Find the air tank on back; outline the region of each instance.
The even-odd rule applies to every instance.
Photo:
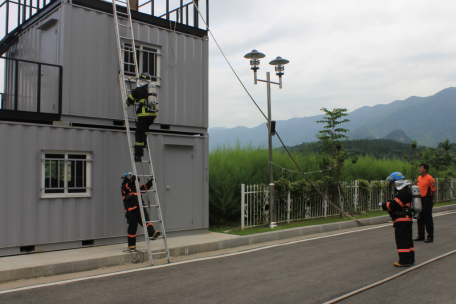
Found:
[[[415,185],[414,184],[411,188],[412,194],[412,209],[414,210],[415,214],[416,215],[422,211],[421,196],[419,187]]]
[[[149,82],[148,85],[148,93],[150,94],[148,97],[148,101],[147,103],[150,109],[155,112],[158,112],[158,108],[157,93],[156,85],[152,82]]]

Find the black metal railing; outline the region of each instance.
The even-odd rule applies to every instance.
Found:
[[[27,60],[5,57],[0,57],[3,61],[4,80],[3,87],[3,92],[0,93],[2,97],[0,105],[0,110],[24,111],[25,107],[27,112],[62,114],[62,90],[63,70],[62,66]],[[46,67],[50,67],[58,70],[58,74],[55,73],[56,83],[47,84],[46,89],[51,91],[55,87],[56,91],[54,96],[56,97],[57,109],[52,111],[42,111],[42,82],[43,70],[46,69],[49,74],[54,75],[54,71]],[[36,105],[35,111],[31,110],[30,107],[21,106],[20,99],[24,101],[32,99]],[[22,67],[25,70],[21,70],[21,63],[29,67]],[[36,75],[30,72],[36,70]],[[47,102],[53,102],[52,99]],[[21,93],[20,86],[22,84]]]
[[[0,4],[0,9],[4,8],[4,13],[0,15],[0,20],[5,20],[5,31],[1,37],[5,36],[25,21],[27,20],[48,4],[54,0],[5,0]]]
[[[180,0],[180,5],[176,8],[170,9],[170,0],[144,0],[139,2],[138,11],[150,15],[194,27],[199,28],[199,17],[198,10],[193,1],[186,3],[182,0]],[[28,20],[47,5],[58,0],[4,0],[0,5],[0,20],[5,20],[4,32],[0,34],[0,40],[24,22]],[[195,2],[202,14],[205,14],[206,22],[209,26],[209,0],[195,0]],[[165,6],[164,14],[157,14],[157,8]],[[102,0],[103,3],[110,0]]]
[[[180,0],[180,6],[174,9],[170,9],[170,5],[169,0],[147,0],[139,5],[139,11],[144,13],[148,13],[145,8],[150,8],[150,15],[174,21],[178,23],[184,24],[188,26],[199,27],[199,17],[198,10],[193,1],[191,1],[185,4],[183,0]],[[209,26],[209,0],[204,1],[196,0],[194,1],[202,13],[202,15],[205,11],[207,25]],[[166,12],[160,15],[156,16],[156,5],[159,1],[161,2],[166,1],[165,6],[165,10]],[[200,2],[205,2],[205,6],[200,8]]]

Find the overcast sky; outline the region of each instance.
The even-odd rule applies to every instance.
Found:
[[[425,1],[419,0],[233,0],[226,1],[210,0],[210,27],[224,52],[243,82],[262,108],[266,112],[266,87],[265,83],[253,84],[253,73],[244,55],[254,49],[266,54],[260,65],[259,78],[265,79],[267,70],[271,72],[272,81],[278,80],[273,68],[268,62],[279,55],[291,61],[286,65],[282,91],[273,84],[272,89],[273,119],[278,120],[317,115],[321,108],[346,108],[351,111],[366,105],[383,104],[413,96],[430,96],[447,87],[456,85],[456,0]],[[210,127],[230,127],[241,126],[254,127],[263,122],[263,118],[252,103],[225,61],[212,38],[210,38],[210,76],[209,80],[210,102]],[[180,0],[170,0],[170,8],[178,7]],[[165,0],[157,0],[156,5],[164,7]],[[4,30],[4,25],[0,22],[0,29]],[[205,1],[201,2],[203,12]]]
[[[267,54],[260,64],[259,77],[265,79],[265,73],[270,70],[272,79],[276,79],[273,66],[269,66],[268,62],[279,55],[291,62],[285,68],[282,91],[276,86],[272,86],[273,119],[280,120],[321,114],[320,108],[346,108],[351,111],[366,105],[384,104],[414,96],[430,96],[445,88],[456,85],[456,1],[386,0],[379,1],[367,0],[284,0],[280,1],[266,0],[242,0],[216,1],[210,2],[210,26],[215,37],[243,82],[262,108],[266,111],[266,87],[264,83],[253,84],[253,74],[244,55],[254,49]],[[263,122],[263,118],[245,93],[211,38],[210,43],[210,127],[256,126]]]

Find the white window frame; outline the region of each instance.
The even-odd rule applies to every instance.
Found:
[[[41,194],[41,198],[48,198],[91,197],[92,195],[92,167],[93,161],[91,152],[71,151],[63,151],[43,150],[41,157],[41,186],[40,190]],[[64,162],[64,172],[68,172],[69,166],[69,162],[74,161],[81,161],[85,163],[85,180],[86,184],[85,187],[68,187],[68,173],[64,174],[64,184],[62,188],[54,187],[50,187],[46,188],[46,161],[52,161],[52,160]],[[46,154],[64,154],[64,158],[46,158]],[[69,155],[83,155],[87,157],[84,159],[75,159],[69,158]],[[63,190],[63,193],[46,193],[46,190]],[[70,192],[68,191],[73,189],[86,189],[85,192]],[[51,169],[52,171],[52,164]]]
[[[154,82],[158,86],[160,86],[161,80],[160,74],[161,66],[161,47],[154,45],[136,41],[135,46],[136,46],[136,50],[141,55],[137,58],[138,62],[138,68],[139,74],[146,72],[150,74],[153,78],[157,78]],[[144,49],[146,48],[155,49],[156,59],[156,63],[155,67],[156,71],[155,75],[149,71],[143,71],[143,57],[144,53],[148,52],[155,53]],[[125,49],[128,47],[131,47],[131,41],[127,41],[123,40],[122,43],[122,48]],[[134,75],[124,73],[126,77]],[[125,50],[122,55],[124,57]],[[136,82],[134,79],[132,82]]]

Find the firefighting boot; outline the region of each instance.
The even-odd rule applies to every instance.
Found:
[[[151,236],[151,240],[156,240],[161,234],[161,232],[159,231],[155,231],[153,235]]]
[[[133,245],[131,246],[129,246],[129,250],[131,251],[135,251],[136,249],[137,248]]]
[[[142,161],[143,151],[143,146],[141,146],[135,145],[135,156],[134,158],[135,162],[140,162]]]

